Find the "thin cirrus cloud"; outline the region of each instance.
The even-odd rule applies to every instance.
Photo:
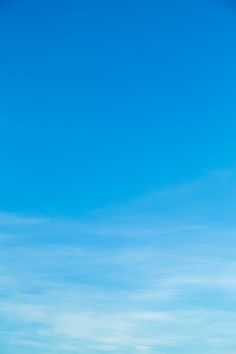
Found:
[[[214,174],[194,183],[146,196],[111,210],[100,211],[82,221],[19,216],[2,212],[0,216],[1,237],[0,296],[1,347],[4,353],[24,354],[45,352],[49,354],[60,353],[157,353],[164,354],[179,353],[232,354],[236,345],[234,333],[236,318],[236,289],[235,234],[236,226],[233,219],[234,192],[234,171]],[[220,217],[222,206],[225,214]]]

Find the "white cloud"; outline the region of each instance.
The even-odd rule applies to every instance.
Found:
[[[86,223],[72,220],[59,220],[47,218],[31,218],[2,213],[0,215],[1,238],[0,297],[0,321],[5,323],[6,329],[0,336],[9,350],[17,354],[22,352],[16,348],[30,348],[40,354],[43,349],[48,354],[73,352],[83,354],[100,352],[169,354],[169,348],[179,354],[191,353],[216,354],[232,354],[236,344],[234,333],[236,317],[235,285],[236,275],[235,251],[236,241],[236,225],[232,224],[206,222],[189,217],[189,210],[174,217],[173,205],[155,208],[150,213],[150,206],[156,196],[152,196],[140,207],[145,213],[137,213],[138,205],[133,208],[125,206],[122,215],[121,208],[115,213],[101,213]],[[168,203],[201,189],[206,190],[206,186],[201,182],[174,192],[174,197],[168,192]],[[224,185],[227,179],[221,177],[219,183]],[[196,210],[191,206],[198,216],[199,201]],[[161,198],[167,198],[164,192]],[[21,332],[15,335],[19,327]]]

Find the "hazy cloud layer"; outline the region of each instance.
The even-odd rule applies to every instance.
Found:
[[[2,353],[66,353],[153,353],[168,354],[175,353],[232,354],[236,345],[234,333],[236,322],[236,269],[235,252],[236,238],[233,218],[235,181],[233,172],[216,173],[202,180],[182,187],[159,192],[113,209],[96,212],[83,221],[30,217],[0,213],[1,236],[0,295],[1,343]],[[219,218],[223,204],[225,217]]]

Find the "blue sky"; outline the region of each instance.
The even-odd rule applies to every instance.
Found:
[[[236,319],[235,206],[236,177],[235,155],[236,29],[236,8],[231,0],[132,1],[73,1],[27,1],[8,0],[0,2],[0,39],[1,43],[0,70],[0,240],[1,244],[0,283],[0,348],[2,354],[104,353],[211,354],[234,354],[236,345],[234,331]]]

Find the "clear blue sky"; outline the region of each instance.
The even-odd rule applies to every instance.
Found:
[[[157,188],[195,178],[209,170],[230,166],[235,161],[235,103],[236,51],[234,43],[236,27],[234,7],[222,0],[200,1],[106,1],[18,1],[1,1],[0,23],[1,59],[0,71],[1,81],[0,133],[1,169],[0,182],[1,208],[11,211],[75,215],[90,209],[99,208],[110,203],[122,202]]]
[[[1,242],[0,293],[0,354],[59,354],[131,353],[162,354],[234,354],[236,343],[233,333],[236,321],[235,284],[235,215],[236,98],[236,6],[232,0],[135,0],[63,0],[1,0],[0,5],[0,228]]]

